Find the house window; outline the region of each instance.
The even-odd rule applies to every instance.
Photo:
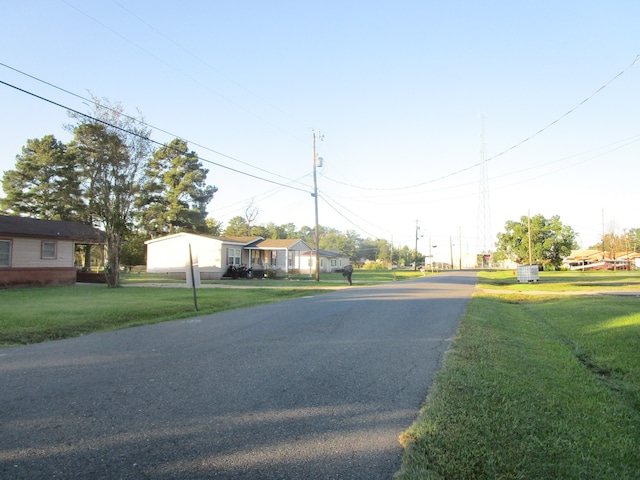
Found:
[[[11,259],[11,240],[0,240],[0,267],[9,267]]]
[[[54,242],[42,241],[41,258],[44,259],[57,259],[57,244],[58,243]]]
[[[331,267],[336,267],[337,265],[337,259],[331,259],[330,261]]]
[[[227,253],[228,251],[227,264],[228,265],[240,265],[241,261],[241,249],[237,248],[228,248]]]

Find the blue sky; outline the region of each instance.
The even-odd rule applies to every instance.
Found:
[[[419,250],[426,252],[430,244],[448,248],[450,240],[473,252],[478,244],[479,222],[488,228],[491,243],[508,220],[518,220],[523,214],[557,215],[577,232],[585,247],[598,241],[602,233],[639,227],[637,184],[640,174],[640,64],[639,3],[635,1],[590,2],[414,1],[274,1],[153,1],[6,0],[0,20],[0,80],[76,110],[89,111],[83,100],[14,71],[18,70],[80,96],[96,95],[122,104],[129,114],[142,113],[149,124],[188,140],[209,170],[209,181],[220,189],[209,206],[210,216],[226,223],[253,202],[260,212],[256,222],[313,226],[312,169],[312,130],[325,136],[316,146],[325,163],[318,171],[320,224],[414,247],[416,219],[420,226]],[[64,110],[1,83],[0,171],[10,170],[27,139],[52,134],[65,142],[71,138],[62,126],[70,122]],[[479,208],[483,131],[489,214],[480,222]],[[225,169],[219,164],[297,188],[285,188]],[[165,143],[174,137],[155,129],[152,139]]]

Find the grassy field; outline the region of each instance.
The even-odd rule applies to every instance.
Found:
[[[292,288],[272,289],[261,288],[249,289],[197,289],[198,313],[195,313],[192,290],[185,288],[156,288],[146,287],[109,289],[103,285],[84,285],[80,286],[16,289],[0,291],[3,312],[0,321],[0,346],[34,343],[76,336],[97,331],[114,329],[172,320],[279,301],[326,292],[328,290]]]
[[[406,446],[401,470],[396,479],[636,479],[640,478],[640,300],[634,296],[559,296],[554,293],[596,288],[596,284],[619,290],[622,283],[637,282],[638,276],[617,273],[607,274],[543,274],[539,285],[515,285],[508,272],[480,274],[483,287],[513,290],[513,294],[479,294],[472,300],[418,419],[399,439]],[[548,295],[528,295],[517,292],[522,289],[550,290]]]
[[[198,313],[195,313],[192,290],[183,286],[175,288],[131,287],[143,283],[159,283],[164,284],[174,282],[165,275],[143,274],[123,274],[122,282],[123,288],[109,289],[104,285],[80,285],[65,287],[28,288],[0,290],[0,301],[4,309],[0,320],[0,346],[35,343],[71,337],[98,331],[129,327],[246,307],[326,292],[337,286],[343,286],[347,283],[341,274],[322,274],[320,283],[306,279],[258,280],[227,280],[207,283],[218,283],[227,287],[256,287],[252,288],[197,288]],[[421,276],[420,272],[407,271],[395,273],[390,271],[358,270],[353,277],[354,285],[366,285]]]
[[[524,293],[534,291],[563,292],[579,293],[597,290],[602,291],[640,291],[640,271],[626,271],[595,271],[579,272],[573,271],[543,272],[539,273],[540,278],[539,282],[529,283],[518,283],[515,271],[491,271],[483,272],[479,278],[480,286],[484,288],[499,290],[507,290],[515,293],[520,292]]]

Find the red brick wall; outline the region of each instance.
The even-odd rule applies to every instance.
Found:
[[[73,285],[76,281],[76,268],[61,267],[59,268],[48,268],[44,269],[34,268],[18,268],[0,269],[0,287],[4,288],[14,286],[31,286],[54,285]]]

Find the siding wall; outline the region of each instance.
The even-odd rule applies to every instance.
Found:
[[[185,235],[161,240],[147,244],[147,271],[153,273],[178,272],[184,272],[189,265],[189,244],[191,244],[193,262],[198,265],[200,271],[207,270],[219,270],[222,263],[221,256],[222,250],[220,241],[204,237]]]
[[[74,267],[74,252],[75,246],[73,241],[65,240],[45,240],[56,242],[56,259],[42,259],[42,240],[31,238],[13,238],[3,237],[1,238],[11,240],[11,259],[9,268],[0,268],[0,287],[27,285],[68,284],[74,284],[76,280],[76,271]]]
[[[12,238],[11,268],[51,268],[74,267],[74,242],[67,240],[55,240],[57,244],[57,257],[54,259],[41,259],[42,240],[29,238]]]

